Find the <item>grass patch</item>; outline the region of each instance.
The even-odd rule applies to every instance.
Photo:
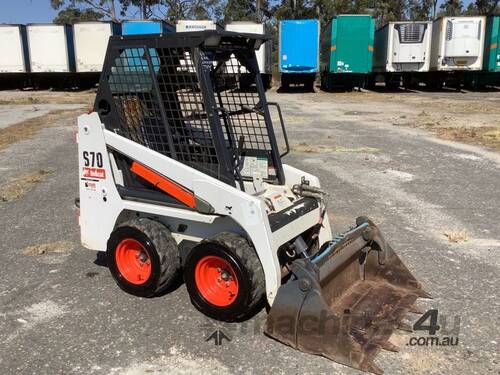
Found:
[[[301,153],[318,153],[341,152],[348,152],[355,153],[353,152],[364,153],[369,153],[378,152],[379,150],[375,148],[366,147],[352,148],[348,148],[340,146],[315,145],[311,145],[307,143],[304,142],[296,144],[290,144],[290,151]]]
[[[37,184],[43,180],[46,176],[52,173],[52,171],[46,170],[38,170],[25,173],[6,183],[0,186],[0,202],[10,202],[18,200],[22,198],[27,193]]]
[[[0,150],[20,141],[31,138],[40,130],[46,127],[53,126],[56,121],[60,119],[82,113],[82,109],[74,109],[70,110],[58,110],[50,111],[47,115],[34,118],[23,121],[4,128],[0,128]]]
[[[466,242],[470,239],[468,234],[467,231],[463,230],[448,230],[443,233],[446,238],[451,242],[456,243]]]
[[[74,247],[74,243],[67,241],[56,241],[56,242],[34,245],[26,247],[23,251],[23,254],[33,256],[54,253],[67,253],[72,251]]]
[[[458,128],[443,128],[437,130],[439,137],[446,140],[458,141],[468,143],[472,143],[477,144],[495,149],[500,151],[500,127],[481,127],[467,128],[462,127]]]

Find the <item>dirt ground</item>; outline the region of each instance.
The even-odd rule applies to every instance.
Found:
[[[358,215],[367,215],[379,224],[388,241],[434,299],[419,302],[420,310],[439,310],[439,338],[452,337],[459,339],[456,346],[411,345],[411,339],[429,338],[427,331],[399,332],[390,340],[399,347],[399,353],[381,352],[376,362],[389,374],[500,374],[500,304],[497,291],[500,280],[500,234],[498,196],[500,185],[500,92],[428,92],[278,93],[272,90],[267,99],[281,103],[292,150],[283,162],[318,175],[329,195],[329,214],[335,232],[347,229]],[[77,151],[75,141],[76,117],[90,108],[95,92],[0,91],[0,261],[4,266],[0,290],[0,367],[5,374],[241,374],[360,374],[359,372],[319,357],[297,352],[262,335],[265,310],[244,324],[220,324],[209,320],[192,307],[184,285],[159,298],[143,299],[127,295],[116,286],[101,255],[81,247],[74,200],[78,195]],[[232,340],[217,346],[205,339],[216,328],[223,329]],[[411,313],[407,322],[412,326],[420,315]],[[280,145],[283,140],[275,122]]]

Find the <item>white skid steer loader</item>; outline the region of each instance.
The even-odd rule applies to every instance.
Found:
[[[267,102],[254,51],[268,40],[267,36],[216,31],[204,31],[160,36],[111,37],[93,112],[78,118],[78,131],[81,240],[86,248],[107,252],[109,270],[121,289],[137,296],[152,297],[167,289],[181,272],[194,307],[209,317],[225,321],[240,321],[249,318],[265,299],[270,307],[264,333],[299,350],[324,356],[343,364],[374,373],[383,373],[372,361],[380,349],[395,350],[388,340],[418,297],[429,297],[386,242],[370,219],[358,218],[352,230],[332,238],[324,197],[317,177],[281,162],[289,148],[280,108],[276,103]],[[269,111],[270,106],[277,108],[286,151],[280,155]],[[238,72],[240,67],[252,80],[252,87],[242,87]]]

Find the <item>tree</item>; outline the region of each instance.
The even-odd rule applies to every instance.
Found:
[[[81,10],[76,8],[69,7],[60,11],[56,17],[54,18],[53,22],[57,24],[73,24],[77,22],[96,21],[102,19],[104,15],[101,13],[94,11],[90,9]]]
[[[417,21],[424,20],[428,20],[434,17],[435,14],[434,9],[434,5],[438,1],[430,0],[410,0],[409,5],[409,19]]]
[[[75,18],[79,15],[85,18],[86,17],[92,15],[99,15],[99,19],[106,17],[113,20],[117,20],[115,8],[115,0],[50,0],[50,3],[53,9],[60,11],[56,19],[61,15],[61,17],[67,17],[65,14],[74,16],[74,22],[86,19],[81,19]]]
[[[463,4],[461,0],[446,0],[445,2],[441,4],[441,7],[440,7],[442,11],[441,15],[446,16],[457,16],[462,14],[463,12]]]

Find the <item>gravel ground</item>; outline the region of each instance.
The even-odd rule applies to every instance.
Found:
[[[435,130],[441,125],[425,126],[419,120],[422,111],[434,119],[449,116],[457,126],[498,126],[500,115],[500,93],[410,93],[401,95],[373,93],[332,94],[278,94],[271,92],[268,99],[281,103],[293,149],[285,162],[319,175],[329,195],[330,216],[336,231],[345,230],[359,214],[374,218],[404,261],[435,299],[419,302],[421,309],[439,309],[441,331],[459,327],[448,336],[459,336],[459,345],[451,347],[407,346],[412,335],[426,337],[426,332],[399,333],[391,340],[400,346],[400,353],[383,352],[376,362],[390,374],[500,374],[499,342],[500,306],[498,298],[500,237],[498,193],[500,184],[500,154],[493,148],[450,141]],[[73,203],[77,193],[77,157],[74,137],[76,116],[83,110],[77,109],[72,113],[65,112],[52,124],[0,151],[0,191],[22,185],[15,182],[29,175],[41,176],[19,191],[18,197],[0,205],[0,262],[4,264],[0,292],[0,366],[4,374],[133,374],[154,373],[211,374],[262,373],[267,374],[360,373],[320,357],[300,353],[263,336],[261,329],[266,316],[264,311],[248,322],[221,326],[232,340],[218,347],[205,339],[219,325],[205,318],[192,307],[183,285],[161,298],[141,299],[122,293],[113,281],[100,255],[81,248]],[[20,95],[0,92],[0,114],[10,110],[13,118],[31,118],[30,107],[12,105],[11,99]],[[65,95],[47,92],[36,94],[37,104],[55,103]],[[80,100],[73,92],[70,102],[88,105],[88,92]],[[410,315],[409,322],[414,323],[419,315]]]

